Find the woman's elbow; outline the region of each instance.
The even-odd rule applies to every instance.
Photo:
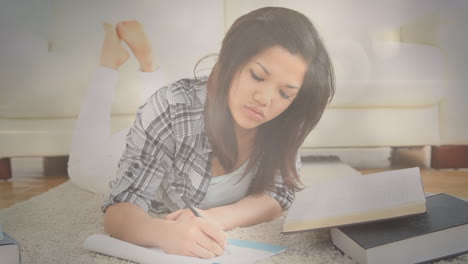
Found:
[[[116,236],[116,231],[120,229],[118,227],[120,224],[119,218],[120,219],[118,211],[119,211],[119,204],[115,204],[108,207],[105,212],[104,219],[104,232],[110,235],[111,236]]]
[[[270,211],[270,221],[277,218],[281,216],[283,212],[283,209],[279,202],[275,199],[271,197],[269,198],[271,202]]]
[[[275,219],[281,216],[282,216],[283,211],[283,207],[282,209],[281,205],[278,204],[273,210],[273,219]]]

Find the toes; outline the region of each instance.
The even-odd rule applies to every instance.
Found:
[[[121,21],[117,23],[117,31],[126,31],[124,30],[130,31],[134,31],[140,29],[141,31],[142,27],[142,24],[137,20],[127,20],[125,21]]]

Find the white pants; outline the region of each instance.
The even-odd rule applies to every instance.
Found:
[[[85,189],[97,193],[107,195],[109,191],[109,182],[115,178],[118,164],[126,145],[125,141],[129,128],[123,130],[111,135],[110,129],[112,104],[114,100],[115,91],[118,81],[118,71],[100,66],[94,71],[77,120],[75,126],[70,149],[68,165],[68,174],[72,182]],[[141,99],[142,104],[159,88],[164,84],[162,76],[161,70],[150,73],[139,72],[140,83],[143,87]]]

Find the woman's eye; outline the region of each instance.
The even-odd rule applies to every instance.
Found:
[[[252,78],[256,80],[257,81],[264,81],[264,79],[259,77],[251,70],[250,71]]]
[[[292,96],[286,94],[286,93],[281,90],[280,89],[280,94],[282,98],[287,99],[288,99]]]

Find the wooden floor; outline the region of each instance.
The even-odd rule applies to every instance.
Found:
[[[58,171],[54,172],[51,170],[44,172],[42,159],[38,158],[15,158],[11,163],[13,176],[9,181],[0,180],[0,209],[8,207],[16,203],[23,201],[40,194],[65,182],[69,179],[65,171]]]
[[[438,193],[447,193],[451,195],[463,198],[468,199],[468,169],[446,170],[437,170],[428,168],[426,169],[421,169],[421,176],[425,192]],[[388,169],[360,169],[359,171],[363,174],[373,173],[381,171],[390,170]],[[400,169],[399,167],[391,168],[392,169]]]
[[[43,172],[42,159],[36,158],[18,158],[12,160],[13,178],[7,181],[0,181],[0,209],[8,207],[14,204],[28,199],[34,196],[38,195],[67,181],[68,179],[66,172],[62,169],[55,172],[48,171],[47,174]],[[468,169],[452,170],[444,170],[422,169],[421,173],[425,191],[435,193],[444,192],[458,197],[468,198]],[[358,169],[362,174],[366,174],[381,171],[393,169],[398,169],[396,168],[376,169]]]

